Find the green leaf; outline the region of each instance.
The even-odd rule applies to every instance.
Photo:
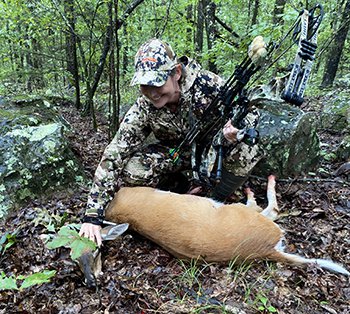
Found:
[[[85,237],[81,237],[75,229],[77,227],[68,225],[63,227],[59,230],[58,234],[53,240],[49,241],[46,245],[49,249],[55,249],[61,247],[66,247],[71,248],[71,258],[74,260],[78,258],[82,255],[89,251],[94,251],[96,248],[96,244],[92,241]]]
[[[5,243],[7,239],[7,234],[9,233],[6,233],[2,235],[0,239],[0,244],[1,246]]]
[[[268,301],[268,299],[266,297],[260,296],[259,299],[263,304],[264,305],[266,305]]]
[[[79,238],[73,241],[71,245],[71,258],[74,260],[78,258],[84,254],[90,251],[94,251],[96,248],[96,244],[92,241],[87,238],[83,237],[79,237]]]
[[[272,307],[274,306],[270,306],[267,308],[269,312],[274,313],[278,312],[277,311],[276,308]]]
[[[4,252],[14,244],[16,243],[14,242],[10,242],[5,245],[3,253],[6,253]]]
[[[0,252],[2,252],[2,256],[6,251],[6,250],[16,243],[16,237],[18,230],[15,230],[12,234],[7,232],[1,237],[0,242],[1,247],[0,248]],[[5,243],[7,244],[5,245],[4,245]],[[7,241],[7,243],[5,242]]]
[[[72,241],[73,240],[69,237],[61,236],[57,236],[57,237],[47,243],[46,244],[47,248],[51,249],[55,249],[61,247],[65,247],[69,245]]]
[[[61,236],[75,237],[79,236],[78,232],[70,226],[69,225],[61,227],[58,233]]]
[[[9,233],[5,233],[5,234],[1,236],[0,241],[0,254],[2,251],[2,256],[5,252],[5,247],[3,246],[4,244],[7,240],[7,234]]]
[[[61,247],[69,247],[70,245],[75,239],[80,237],[77,231],[72,229],[68,226],[63,226],[59,231],[57,236],[51,241],[50,241],[46,244],[49,249],[53,249]]]
[[[2,277],[0,279],[0,291],[3,290],[18,290],[17,284],[16,282],[16,278],[12,277],[5,277],[3,274]]]
[[[34,285],[45,283],[50,281],[50,277],[51,279],[56,273],[56,271],[54,270],[44,270],[43,272],[35,273],[26,277],[21,286],[20,289],[24,289],[30,287]]]
[[[49,224],[48,226],[47,224],[47,230],[50,232],[55,232],[55,226],[53,224]]]

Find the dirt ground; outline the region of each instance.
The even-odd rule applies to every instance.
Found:
[[[0,292],[0,313],[125,313],[129,314],[164,313],[243,313],[318,314],[324,313],[337,314],[350,314],[350,278],[323,270],[313,264],[305,268],[260,261],[248,265],[220,264],[203,264],[178,260],[156,245],[134,233],[128,232],[118,240],[106,244],[103,248],[103,273],[99,278],[99,288],[91,291],[83,284],[82,275],[77,265],[70,259],[68,249],[47,250],[43,242],[43,235],[48,233],[43,217],[39,224],[37,215],[61,217],[66,216],[66,223],[79,222],[84,210],[88,191],[86,187],[72,193],[59,192],[48,199],[32,201],[8,218],[0,227],[0,234],[17,231],[16,242],[0,258],[1,271],[7,276],[26,275],[46,269],[58,271],[49,283],[38,285],[19,291],[8,290]],[[350,269],[350,195],[349,170],[335,177],[334,172],[342,163],[323,160],[321,170],[312,175],[294,180],[277,180],[278,200],[282,215],[277,222],[286,232],[287,251],[311,258],[332,259]],[[61,106],[61,113],[75,128],[70,137],[74,151],[83,164],[87,174],[91,178],[105,146],[108,142],[107,129],[102,120],[98,133],[92,132],[90,120],[79,115],[72,106]],[[249,185],[255,192],[259,204],[266,202],[266,183],[264,178],[250,178]],[[321,141],[328,144],[330,152],[339,142],[341,135],[327,130],[320,130]]]

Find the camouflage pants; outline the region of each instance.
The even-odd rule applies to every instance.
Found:
[[[170,177],[170,179],[177,173],[191,169],[190,153],[184,153],[176,164],[169,156],[169,148],[158,144],[151,144],[133,155],[125,167],[120,178],[125,185],[132,186],[148,186],[157,187],[162,184],[163,181]],[[222,162],[225,169],[235,175],[244,177],[248,176],[251,171],[261,158],[262,155],[258,145],[253,146],[249,146],[243,143],[239,143]]]
[[[258,162],[262,159],[263,155],[262,149],[258,145],[250,146],[244,143],[239,143],[230,153],[223,161],[223,167],[228,171],[236,176],[247,177],[253,169]]]
[[[121,175],[121,179],[124,184],[130,186],[145,186],[158,187],[165,180],[169,177],[171,178],[175,173],[191,169],[188,154],[183,154],[178,162],[175,163],[169,155],[169,147],[163,146],[159,144],[152,144],[147,146],[141,151],[135,153],[131,158],[125,167]]]

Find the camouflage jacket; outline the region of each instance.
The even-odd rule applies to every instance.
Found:
[[[135,103],[126,114],[116,135],[111,142],[106,148],[95,174],[92,187],[88,198],[86,215],[103,215],[105,208],[112,199],[119,185],[121,184],[119,176],[132,155],[136,152],[140,150],[145,140],[152,132],[158,141],[169,147],[174,147],[181,142],[191,126],[218,93],[223,81],[220,77],[211,72],[202,69],[197,62],[186,57],[183,57],[178,60],[185,66],[180,83],[181,95],[178,107],[176,112],[172,112],[168,108],[164,107],[160,109],[155,108],[145,97],[140,96]]]

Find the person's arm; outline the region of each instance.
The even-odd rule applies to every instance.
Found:
[[[96,170],[91,189],[88,197],[87,206],[82,226],[80,231],[80,235],[89,238],[101,246],[101,241],[100,230],[103,223],[105,209],[110,201],[112,200],[120,182],[118,182],[119,176],[125,166],[129,160],[131,155],[142,145],[145,139],[150,133],[147,123],[147,112],[142,105],[143,98],[139,98],[135,105],[131,107],[125,116],[116,135],[111,142],[106,148]]]

